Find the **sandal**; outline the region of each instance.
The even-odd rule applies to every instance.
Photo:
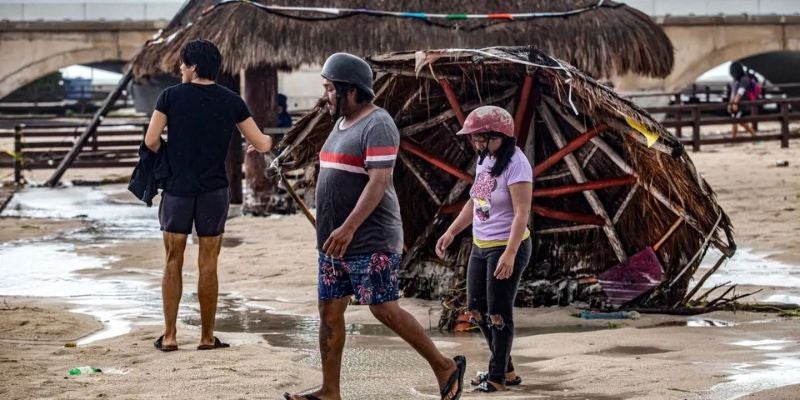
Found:
[[[302,398],[308,400],[323,400],[311,394],[305,394],[303,395],[298,395]],[[285,392],[283,396],[285,400],[292,400],[292,394]]]
[[[466,360],[464,356],[460,355],[453,358],[456,364],[457,369],[452,373],[444,387],[440,389],[441,400],[458,400],[463,392],[463,381],[466,369]],[[456,391],[452,397],[447,397],[457,383],[458,386]]]
[[[153,343],[155,348],[161,351],[165,352],[169,352],[178,350],[178,346],[176,345],[163,345],[163,343],[164,335],[162,335]]]
[[[490,393],[499,391],[499,389],[492,384],[487,380],[485,381],[484,381],[474,389],[476,390],[474,391],[486,393]]]
[[[488,372],[478,372],[475,378],[470,381],[471,386],[478,386],[482,383],[488,380]],[[505,386],[516,386],[522,384],[522,379],[518,374],[514,379],[510,380],[506,380]]]
[[[220,339],[215,336],[214,339],[214,344],[212,345],[202,344],[197,346],[197,350],[211,350],[221,348],[227,348],[231,347],[231,345],[227,343],[222,342]]]

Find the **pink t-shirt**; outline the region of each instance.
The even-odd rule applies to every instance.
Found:
[[[519,182],[533,182],[532,168],[525,154],[517,147],[507,168],[497,177],[491,176],[490,172],[495,163],[494,159],[488,156],[476,168],[476,179],[470,191],[474,206],[473,215],[473,237],[481,241],[498,240],[509,240],[514,215],[512,202],[508,186]]]

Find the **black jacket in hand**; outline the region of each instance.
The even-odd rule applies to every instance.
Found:
[[[166,180],[170,175],[166,148],[168,143],[162,137],[160,147],[157,153],[152,152],[143,142],[139,149],[139,161],[133,171],[128,188],[137,198],[145,202],[148,207],[152,205],[152,200],[158,192],[158,189],[164,189]]]

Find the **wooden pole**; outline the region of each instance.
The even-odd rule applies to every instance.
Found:
[[[599,198],[593,191],[584,191],[583,194],[590,206],[596,214],[600,216],[604,222],[603,229],[614,252],[620,262],[625,260],[627,257],[615,228]],[[561,148],[565,148],[568,144],[555,119],[546,105],[541,104],[539,108],[539,112],[542,116],[545,123],[556,145]],[[564,160],[577,183],[583,183],[587,181],[585,174],[574,155],[570,154],[565,154]]]
[[[537,204],[532,204],[531,208],[533,212],[539,215],[550,218],[563,221],[573,222],[590,225],[603,226],[605,225],[605,221],[603,217],[595,214],[587,214],[563,211],[551,209]]]
[[[533,77],[526,73],[515,112],[514,123],[514,137],[520,138],[520,134],[524,118],[526,117],[531,90],[533,86]],[[517,143],[521,143],[524,145],[525,141],[520,139]]]
[[[402,140],[400,143],[400,148],[418,156],[448,173],[467,183],[473,183],[474,179],[471,175],[464,172],[452,165],[442,160],[435,156],[428,153],[419,147],[411,143],[407,140]]]
[[[437,206],[441,206],[441,201],[436,193],[430,185],[425,179],[420,172],[409,158],[402,152],[398,154],[398,158],[403,162],[406,167],[417,179],[420,185],[425,189],[432,199]]]
[[[673,304],[673,308],[686,303],[693,297],[702,286],[708,278],[710,276],[718,270],[727,258],[728,257],[723,254],[711,269],[707,271],[705,275],[701,278],[691,291],[679,302],[674,305]]]
[[[261,128],[275,127],[277,123],[276,103],[277,97],[277,69],[266,65],[249,69],[244,73],[243,92],[243,97],[248,106],[257,125]],[[278,182],[277,176],[268,179],[265,173],[268,164],[266,159],[267,155],[255,152],[245,154],[244,161],[245,179],[248,191],[248,195],[245,199],[242,211],[247,214],[260,215],[267,215],[272,211],[268,209],[270,203],[270,198],[277,188]]]
[[[627,176],[591,181],[587,181],[582,183],[559,186],[555,187],[541,188],[537,188],[533,190],[533,197],[559,197],[565,195],[586,191],[590,191],[614,187],[631,185],[637,183],[637,178],[632,175],[625,175]]]
[[[781,148],[789,148],[789,128],[788,103],[783,101],[780,105],[781,121]]]
[[[583,133],[571,141],[533,168],[533,175],[538,177],[554,165],[579,148],[606,129],[606,125],[600,124]]]
[[[700,114],[699,110],[694,106],[692,109],[692,148],[694,152],[700,152]]]
[[[86,142],[94,133],[106,115],[133,77],[132,68],[130,68],[119,82],[113,91],[107,96],[99,110],[95,114],[92,120],[76,141],[70,151],[63,159],[52,175],[45,184],[53,188],[60,180],[65,172],[77,158],[79,153]]]
[[[283,172],[280,172],[279,175],[282,182],[292,198],[298,205],[301,209],[303,213],[316,230],[316,223],[315,218],[308,208],[302,200],[297,194],[294,189],[291,185]]]
[[[22,174],[23,161],[22,144],[23,131],[25,126],[24,124],[17,124],[14,128],[14,181],[16,185],[20,185],[23,183]]]
[[[438,81],[443,90],[452,109],[461,126],[463,126],[465,120],[465,116],[457,97],[450,84],[446,79],[439,79]]]

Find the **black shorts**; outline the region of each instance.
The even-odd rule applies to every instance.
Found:
[[[173,233],[192,234],[193,222],[198,236],[217,236],[223,233],[228,213],[230,198],[230,188],[226,187],[214,191],[193,196],[177,196],[162,192],[161,201],[159,207],[159,220],[162,231]]]

